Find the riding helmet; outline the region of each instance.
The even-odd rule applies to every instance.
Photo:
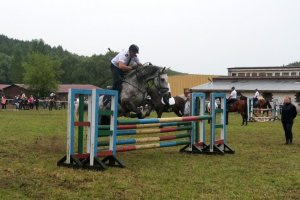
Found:
[[[130,44],[129,50],[135,53],[139,53],[139,47],[137,45],[133,44],[131,46]]]

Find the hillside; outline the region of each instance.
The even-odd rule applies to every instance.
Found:
[[[104,88],[112,83],[112,80],[110,68],[110,60],[118,53],[110,50],[103,55],[102,54],[90,56],[80,56],[65,50],[62,46],[52,47],[40,39],[35,39],[31,41],[25,41],[9,38],[4,35],[0,35],[0,83],[6,84],[19,83],[24,83],[24,63],[30,54],[39,53],[49,56],[54,59],[59,61],[58,70],[59,68],[60,75],[57,81],[58,83],[69,84],[92,84]],[[170,70],[168,72],[169,75],[177,75],[182,73]]]

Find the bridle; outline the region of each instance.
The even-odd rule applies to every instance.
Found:
[[[155,89],[157,90],[159,95],[162,95],[166,93],[169,89],[168,87],[164,87],[162,86],[162,82],[160,76],[166,73],[162,73],[160,70],[154,75],[150,77],[145,80],[143,80],[145,88],[145,90],[142,88],[141,88],[135,84],[131,82],[125,80],[121,81],[124,82],[132,86],[137,89],[137,91],[143,94],[144,98],[145,98],[147,92],[148,94],[151,89]],[[139,80],[142,78],[140,77],[138,77],[138,73],[135,73],[136,79]],[[155,79],[158,79],[158,81],[155,81]],[[136,69],[139,70],[139,69],[140,68]]]
[[[146,82],[147,85],[146,90],[147,88],[150,89],[153,87],[157,90],[160,95],[165,94],[168,90],[169,92],[169,88],[167,87],[162,87],[162,84],[160,76],[164,73],[162,73],[159,71],[156,76],[153,77]],[[155,84],[155,79],[158,79],[158,84]]]

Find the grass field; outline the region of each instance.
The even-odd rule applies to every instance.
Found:
[[[66,154],[66,126],[67,114],[66,110],[58,110],[6,111],[0,110],[0,199],[131,199],[240,199],[300,199],[300,116],[297,117],[293,128],[294,138],[294,145],[283,145],[285,141],[281,121],[258,123],[249,123],[247,127],[241,126],[241,117],[236,114],[230,114],[231,123],[227,129],[227,137],[228,143],[236,152],[235,154],[219,155],[194,155],[178,153],[179,147],[145,150],[124,153],[119,156],[125,164],[127,168],[110,168],[103,172],[61,168],[56,166],[57,161]]]

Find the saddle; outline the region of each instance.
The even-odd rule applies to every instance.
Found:
[[[227,105],[228,107],[227,106],[228,110],[229,111],[235,110],[234,109],[234,105],[235,101],[238,101],[236,99],[232,99],[228,101]]]

